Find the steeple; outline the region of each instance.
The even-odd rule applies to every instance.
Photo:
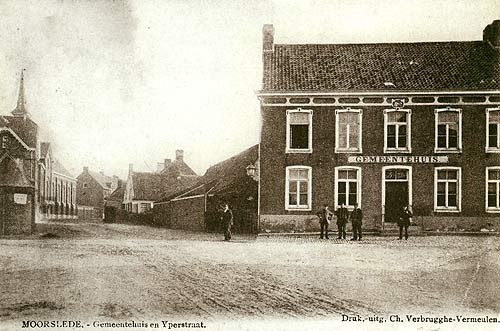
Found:
[[[10,113],[15,116],[28,116],[29,114],[25,106],[24,85],[24,68],[21,72],[20,84],[19,89],[19,93],[16,108]]]

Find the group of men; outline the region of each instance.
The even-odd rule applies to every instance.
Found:
[[[337,219],[338,235],[337,239],[346,239],[346,223],[351,220],[353,237],[352,236],[351,241],[362,240],[362,224],[363,214],[357,203],[354,203],[354,208],[350,213],[345,205],[346,204],[341,204],[335,212],[330,211],[327,203],[318,213],[320,221],[320,239],[328,239],[328,227],[334,215],[335,215]],[[405,240],[408,240],[408,228],[411,224],[412,214],[408,206],[405,206],[399,216],[398,220],[396,220],[399,226],[399,239],[401,240],[403,236],[403,229]]]
[[[337,239],[346,239],[346,225],[348,221],[351,221],[352,225],[353,238],[350,240],[354,241],[358,240],[362,240],[362,223],[363,213],[356,202],[353,209],[350,213],[347,208],[344,204],[340,205],[338,209],[334,212],[331,212],[328,205],[326,203],[324,206],[318,213],[320,220],[320,239],[328,239],[328,227],[334,215],[335,215],[337,219],[338,235]]]

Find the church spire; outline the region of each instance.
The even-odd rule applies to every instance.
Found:
[[[24,85],[24,68],[21,72],[20,84],[19,89],[19,93],[16,108],[10,113],[15,116],[25,116],[29,115],[28,111],[27,111],[25,106]]]

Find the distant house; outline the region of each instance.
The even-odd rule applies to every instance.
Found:
[[[95,218],[102,219],[104,210],[104,201],[118,186],[118,182],[119,180],[117,176],[108,176],[101,172],[89,171],[88,167],[84,167],[82,173],[77,178],[77,202],[79,210],[79,218]]]
[[[258,175],[247,174],[249,167],[258,172],[259,165],[258,154],[258,144],[237,155],[210,167],[203,176],[198,178],[192,185],[173,192],[154,203],[155,223],[176,229],[182,229],[194,231],[218,231],[220,226],[219,213],[222,203],[227,203],[232,207],[234,218],[234,230],[238,233],[253,233],[257,231],[258,189]]]
[[[159,199],[167,192],[178,189],[193,182],[199,176],[185,163],[183,158],[184,154],[182,150],[176,150],[176,160],[166,159],[163,165],[163,168],[157,169],[157,172],[134,172],[132,163],[129,166],[129,172],[126,185],[123,203],[124,203],[126,211],[134,213],[143,213],[149,211],[153,206],[154,201]]]
[[[124,205],[123,203],[125,190],[125,186],[121,180],[118,181],[118,186],[115,191],[114,191],[105,199],[104,210],[104,221],[110,223],[115,223],[118,213],[122,210],[124,210]]]
[[[41,142],[40,147],[39,174],[38,178],[39,184],[39,193],[38,197],[39,203],[39,211],[44,219],[51,219],[62,218],[66,219],[77,218],[76,195],[76,178],[57,160],[53,158],[50,143],[46,142]]]

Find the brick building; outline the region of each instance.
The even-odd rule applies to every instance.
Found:
[[[44,219],[73,219],[77,218],[76,195],[76,178],[57,160],[53,157],[50,143],[43,141],[40,145],[39,174],[38,181],[39,195],[38,193],[39,211]]]
[[[351,207],[357,202],[364,211],[364,228],[379,231],[393,227],[402,206],[409,204],[422,230],[437,229],[459,230],[500,229],[500,70],[499,66],[500,21],[496,20],[484,29],[482,40],[472,41],[362,44],[275,44],[273,25],[265,25],[263,29],[263,87],[257,94],[261,104],[262,126],[260,152],[260,190],[259,223],[260,231],[290,232],[315,231],[320,227],[315,214],[324,202],[335,208],[343,202]]]
[[[31,119],[25,105],[24,92],[24,79],[21,75],[17,105],[10,115],[0,116],[0,235],[21,234],[28,234],[33,232],[35,228],[37,193],[37,161],[38,127]]]
[[[153,208],[153,203],[161,198],[165,195],[193,182],[198,176],[184,161],[184,154],[183,150],[176,150],[176,157],[174,161],[165,158],[164,163],[159,163],[156,172],[137,172],[133,170],[133,165],[129,164],[129,172],[125,188],[124,199],[125,210],[129,212],[138,214],[146,212]]]
[[[119,181],[118,176],[108,176],[101,172],[90,171],[88,167],[84,166],[81,174],[77,178],[77,192],[76,199],[78,207],[78,217],[82,219],[102,219],[103,217],[105,200],[111,193],[117,189]]]

